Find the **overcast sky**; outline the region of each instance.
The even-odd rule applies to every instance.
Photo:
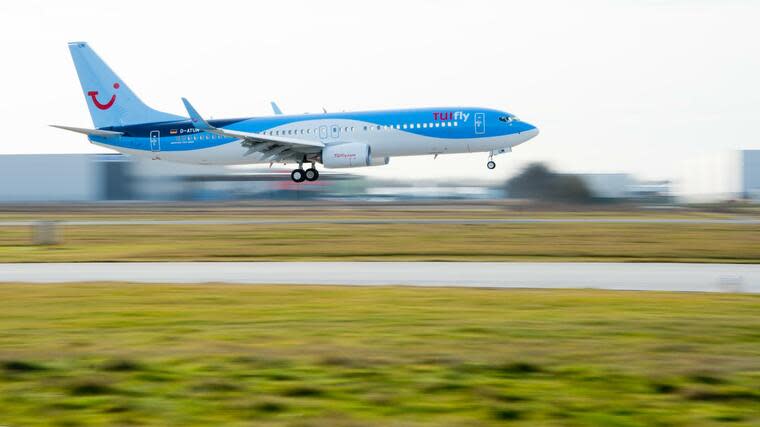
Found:
[[[460,105],[502,108],[540,127],[541,135],[498,159],[495,172],[485,169],[486,154],[391,159],[391,165],[366,171],[383,176],[439,178],[463,177],[503,179],[530,161],[545,161],[565,172],[632,172],[644,178],[672,178],[682,158],[697,152],[738,148],[760,148],[760,53],[760,0],[687,0],[375,1],[125,1],[65,1],[0,2],[0,33],[5,51],[0,72],[0,108],[4,135],[0,153],[60,153],[103,152],[81,136],[46,127],[52,123],[88,127],[92,126],[66,43],[86,40],[149,105],[164,111],[185,114],[179,97],[187,96],[203,114],[214,117],[269,115],[269,100],[276,100],[287,113],[350,110]]]

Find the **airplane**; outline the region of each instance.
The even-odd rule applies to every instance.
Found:
[[[494,156],[510,152],[512,148],[529,140],[539,133],[536,127],[507,112],[488,108],[449,107],[330,113],[287,115],[272,101],[273,116],[225,119],[204,119],[186,99],[181,98],[189,117],[157,111],[144,104],[122,79],[84,42],[71,42],[69,47],[93,123],[95,128],[50,125],[58,128],[87,135],[90,142],[125,154],[157,160],[196,164],[230,165],[249,164],[298,164],[291,174],[293,182],[316,181],[320,176],[315,164],[320,163],[326,168],[348,168],[387,165],[391,157],[488,152],[487,169],[495,169]],[[305,171],[304,164],[311,164]]]

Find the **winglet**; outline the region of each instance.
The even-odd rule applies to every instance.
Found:
[[[275,115],[281,115],[283,114],[281,110],[278,106],[273,100],[271,103],[271,106],[273,110]]]
[[[189,115],[194,126],[198,129],[203,130],[207,130],[214,129],[206,120],[202,118],[192,105],[191,105],[187,99],[183,97],[182,100],[185,107]]]

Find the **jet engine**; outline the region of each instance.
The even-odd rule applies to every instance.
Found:
[[[322,162],[326,168],[346,168],[385,165],[389,163],[389,157],[373,158],[371,154],[371,149],[369,145],[362,143],[344,143],[340,144],[330,145],[324,148],[322,152]]]

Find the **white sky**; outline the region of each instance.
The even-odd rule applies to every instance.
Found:
[[[85,1],[0,2],[0,34],[5,52],[0,71],[0,109],[4,135],[0,153],[52,153],[103,152],[80,136],[45,127],[52,123],[90,127],[91,123],[66,43],[81,40],[87,41],[151,107],[184,115],[180,97],[187,96],[203,114],[215,117],[270,115],[269,100],[276,100],[286,112],[306,112],[388,108],[463,105],[505,109],[540,127],[542,135],[498,159],[495,172],[485,169],[486,154],[391,159],[390,166],[365,169],[367,173],[389,177],[504,179],[529,161],[545,161],[567,172],[632,172],[644,178],[673,178],[682,159],[697,151],[760,147],[760,24],[760,0],[689,0],[374,1]]]

